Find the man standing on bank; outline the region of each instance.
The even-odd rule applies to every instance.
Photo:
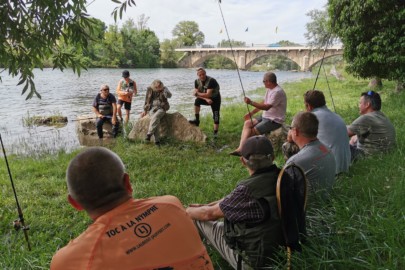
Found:
[[[219,126],[220,120],[220,110],[221,102],[220,87],[218,83],[214,78],[207,76],[204,68],[201,67],[197,69],[197,73],[198,79],[195,80],[195,84],[194,95],[196,98],[194,103],[195,119],[188,121],[192,124],[199,126],[200,122],[199,116],[200,110],[201,105],[206,105],[211,106],[212,111],[213,115],[214,125],[214,138],[216,138],[218,133]]]
[[[100,88],[100,92],[95,98],[93,102],[93,106],[92,108],[97,117],[96,120],[96,124],[97,132],[99,139],[103,139],[103,128],[104,122],[109,122],[112,126],[112,131],[114,139],[118,135],[119,127],[119,123],[116,118],[117,110],[116,99],[114,95],[109,92],[109,85],[103,84]]]
[[[118,101],[117,110],[121,121],[123,120],[122,116],[122,112],[121,109],[123,105],[126,112],[125,121],[126,124],[127,122],[128,124],[131,107],[132,101],[132,96],[137,94],[137,88],[136,83],[134,80],[130,79],[130,74],[128,70],[124,70],[122,73],[122,77],[123,77],[119,82],[116,91],[117,96],[118,94]]]
[[[242,146],[247,139],[252,136],[266,134],[281,127],[282,123],[285,121],[287,104],[287,98],[284,91],[277,83],[277,78],[275,74],[271,72],[264,73],[263,82],[266,88],[266,93],[263,101],[259,102],[255,102],[247,97],[244,98],[244,102],[254,107],[252,111],[244,116],[244,120],[245,120],[242,132],[239,147],[229,154],[239,156],[241,155],[240,151]],[[263,109],[262,115],[252,119],[252,116]]]

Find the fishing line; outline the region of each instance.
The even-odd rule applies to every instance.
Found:
[[[2,140],[1,133],[0,135],[0,140],[2,148],[2,149],[6,163],[6,165],[11,183],[17,207],[18,213],[19,218],[13,222],[13,225],[16,230],[23,229],[24,235],[28,246],[28,250],[31,251],[31,248],[29,240],[27,230],[30,228],[27,226],[25,226],[23,214],[22,210],[20,206],[15,188],[10,169],[4,145]]]
[[[221,0],[218,0],[218,4],[221,15],[224,25],[228,40],[233,58],[234,63],[235,63],[238,76],[242,90],[244,98],[246,97],[246,94],[243,85],[239,69],[238,64],[237,65],[235,54],[233,49],[232,42],[231,42],[228,30],[225,20],[222,10],[221,5]],[[249,114],[249,116],[253,127],[253,121],[250,110],[248,104],[246,104],[246,107]]]
[[[328,88],[330,95],[334,111],[336,114],[336,110],[334,101],[331,91],[329,83],[327,76],[325,67],[323,65],[323,68],[326,80],[328,87]]]

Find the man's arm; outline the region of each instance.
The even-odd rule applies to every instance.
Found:
[[[191,218],[195,220],[207,221],[211,221],[219,219],[224,217],[224,215],[222,211],[219,206],[219,203],[223,200],[221,200],[205,205],[190,205],[190,206],[186,208],[186,211]]]
[[[349,137],[351,137],[357,134],[354,133],[354,132],[349,129],[349,126],[347,126],[347,132]]]
[[[112,120],[112,124],[115,125],[116,123],[116,121],[117,107],[116,103],[112,103],[113,111]]]
[[[260,102],[255,102],[250,99],[251,98],[245,97],[244,100],[245,103],[250,105],[254,107],[255,107],[255,111],[257,109],[256,113],[259,110],[268,110],[273,106],[270,104],[266,104],[264,101],[264,100]]]

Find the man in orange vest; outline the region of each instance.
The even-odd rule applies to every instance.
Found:
[[[81,235],[70,241],[68,245],[59,250],[53,257],[50,268],[57,270],[96,269],[118,269],[122,270],[151,269],[193,269],[212,270],[213,266],[196,228],[177,197],[171,196],[163,196],[144,199],[133,199],[129,177],[120,158],[114,152],[102,147],[90,147],[79,154],[71,161],[66,172],[67,184],[69,193],[68,200],[72,206],[79,210],[84,209],[94,222]]]
[[[128,70],[124,70],[122,73],[122,77],[123,77],[119,82],[117,86],[116,93],[118,96],[118,101],[117,110],[121,121],[123,120],[122,117],[122,113],[121,109],[123,105],[126,112],[125,123],[128,123],[131,107],[132,101],[132,97],[137,94],[137,89],[136,82],[130,78],[130,74]]]

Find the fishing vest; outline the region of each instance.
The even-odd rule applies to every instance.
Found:
[[[206,79],[204,83],[201,80],[197,79],[197,86],[198,91],[202,93],[206,93],[208,88],[209,83],[214,79],[206,75]],[[217,82],[217,86],[214,88],[213,89],[211,98],[215,98],[220,95],[219,94],[220,87],[218,83]]]
[[[154,98],[155,100],[157,98],[153,96],[158,94],[157,99],[159,99],[160,103],[160,106],[163,110],[168,111],[170,107],[168,100],[164,94],[164,91],[159,92],[157,91],[152,91],[154,90],[150,87],[148,87],[147,90],[145,101],[144,110],[147,112],[151,110]]]
[[[225,219],[224,222],[224,237],[229,246],[238,252],[247,263],[252,267],[261,267],[270,264],[276,253],[278,246],[284,243],[282,229],[277,207],[276,190],[277,178],[280,170],[275,165],[257,172],[247,179],[241,181],[238,185],[243,185],[247,187],[250,193],[259,203],[265,214],[264,220],[256,223],[233,223]]]
[[[98,109],[101,115],[102,114],[104,116],[109,116],[113,114],[113,109],[112,104],[110,100],[110,94],[108,95],[106,99],[102,99],[100,94],[98,94],[97,101],[98,105]]]

